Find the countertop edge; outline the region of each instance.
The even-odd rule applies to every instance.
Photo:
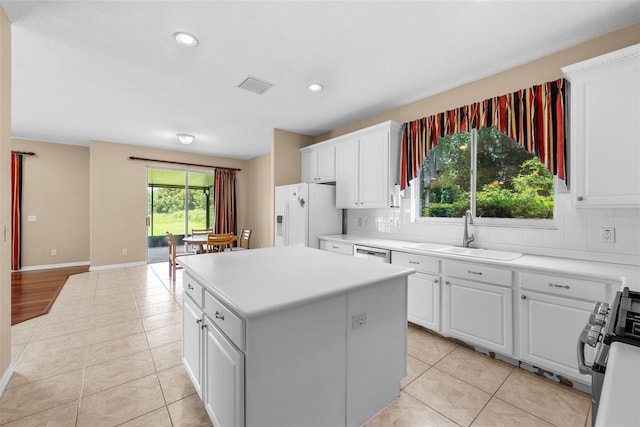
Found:
[[[348,285],[325,292],[311,294],[307,297],[299,298],[293,301],[285,301],[280,303],[270,304],[260,309],[254,309],[248,310],[243,308],[229,295],[218,286],[212,283],[210,279],[198,273],[198,269],[191,266],[186,258],[177,261],[182,267],[184,271],[192,277],[199,283],[218,300],[239,316],[247,320],[253,319],[277,312],[286,309],[310,303],[338,295],[343,294],[381,282],[408,276],[415,273],[415,269],[408,267],[394,265],[396,271],[381,274],[380,277],[373,280],[355,280]]]
[[[640,290],[640,266],[583,260],[568,258],[548,257],[537,255],[525,254],[521,257],[514,260],[508,261],[466,256],[433,251],[415,250],[404,246],[421,242],[399,240],[348,234],[346,235],[327,235],[319,236],[319,239],[333,242],[365,245],[379,248],[456,261],[464,261],[500,267],[504,267],[523,271],[544,272],[562,275],[569,275],[589,280],[597,279],[605,281],[617,281],[634,289]],[[600,272],[594,271],[585,272],[583,268],[599,264],[604,269]],[[552,260],[560,260],[567,265],[560,267],[554,266]],[[632,277],[630,284],[629,275],[635,273],[636,277]]]

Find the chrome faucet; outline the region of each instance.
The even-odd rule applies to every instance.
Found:
[[[464,226],[463,243],[463,247],[469,247],[470,243],[474,241],[474,237],[473,234],[469,236],[468,231],[468,224],[473,224],[473,219],[472,214],[470,210],[466,210],[464,217]]]

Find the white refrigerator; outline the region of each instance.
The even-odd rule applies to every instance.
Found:
[[[325,184],[301,183],[292,185],[276,186],[275,191],[275,246],[298,245],[319,248],[318,235],[342,234],[342,209],[336,209],[335,186]]]

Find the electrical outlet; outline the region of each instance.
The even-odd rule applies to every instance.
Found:
[[[51,249],[51,256],[57,256],[57,249]]]
[[[362,217],[358,217],[357,220],[357,224],[358,226],[362,226]]]
[[[367,312],[358,314],[352,316],[352,329],[354,329],[363,326],[367,324]]]
[[[123,249],[122,250],[122,255],[126,255],[128,254],[128,250],[125,248]]]
[[[602,227],[600,231],[600,238],[601,242],[608,243],[615,243],[615,228],[611,227]]]

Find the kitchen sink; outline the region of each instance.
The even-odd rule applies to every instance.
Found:
[[[414,243],[416,244],[412,244],[403,246],[404,248],[416,250],[426,251],[435,252],[433,251],[438,251],[449,248],[453,248],[452,247],[451,245],[447,245],[431,243]]]
[[[516,259],[522,256],[522,253],[475,248],[471,248],[450,246],[451,247],[446,247],[436,250],[436,252],[446,253],[471,257],[507,261]]]

